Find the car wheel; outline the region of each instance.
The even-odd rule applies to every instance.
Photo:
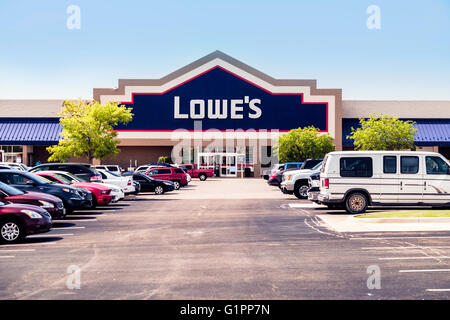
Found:
[[[299,199],[307,199],[308,195],[307,194],[308,188],[309,190],[309,185],[304,183],[298,183],[300,184],[296,184],[294,188],[294,192],[295,196]]]
[[[17,221],[13,220],[5,220],[0,223],[0,237],[3,243],[4,242],[9,243],[13,243],[23,239],[25,237],[25,233],[23,229],[19,223]]]
[[[164,188],[161,186],[156,186],[155,189],[155,194],[160,195],[164,193]]]
[[[207,178],[206,174],[203,174],[203,173],[199,175],[199,180],[201,181],[205,181]]]
[[[356,192],[357,193],[353,193],[347,197],[345,204],[346,211],[351,214],[357,214],[365,212],[368,206],[368,201],[367,196],[362,193]]]
[[[173,181],[174,185],[174,189],[177,190],[179,190],[181,185],[179,181]]]

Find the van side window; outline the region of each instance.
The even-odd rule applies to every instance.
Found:
[[[384,156],[383,159],[383,172],[389,174],[396,173],[397,171],[397,157],[395,156]]]
[[[419,157],[415,156],[401,156],[401,173],[404,174],[414,174],[418,173],[419,169]]]
[[[426,156],[426,168],[427,174],[450,174],[449,167],[449,166],[444,160],[439,157],[433,156]]]
[[[344,157],[340,159],[340,173],[341,177],[372,177],[373,173],[373,165],[372,158],[368,157]]]

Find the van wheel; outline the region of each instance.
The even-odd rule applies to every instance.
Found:
[[[294,192],[295,196],[299,199],[306,199],[308,196],[307,192],[309,188],[309,185],[305,183],[299,183],[294,186]]]
[[[180,186],[180,182],[176,180],[172,182],[174,183],[174,189],[177,190],[179,190],[181,185]]]
[[[368,201],[367,196],[362,193],[356,192],[357,193],[353,193],[347,197],[345,204],[346,211],[351,214],[355,214],[364,213],[366,210],[368,206]]]
[[[0,238],[1,242],[8,243],[14,243],[19,241],[25,238],[25,233],[22,227],[16,220],[12,219],[8,219],[1,222],[0,223]]]
[[[200,174],[199,175],[199,180],[201,181],[205,181],[207,178],[206,174],[202,173]]]

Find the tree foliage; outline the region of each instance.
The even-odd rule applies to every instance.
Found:
[[[369,119],[360,118],[361,127],[356,129],[352,128],[351,134],[347,136],[347,139],[354,139],[354,144],[356,150],[401,150],[414,148],[414,137],[417,131],[418,130],[412,126],[416,123],[412,121],[403,121],[391,116],[383,115],[377,116],[373,113]]]
[[[160,156],[158,159],[158,163],[171,164],[172,162],[171,158],[167,156]]]
[[[278,156],[280,162],[292,162],[303,161],[310,158],[321,158],[329,152],[334,151],[334,146],[332,142],[332,137],[328,134],[320,134],[317,128],[310,126],[311,127],[300,128],[291,130],[286,134],[280,137],[276,146],[275,147],[275,152]]]
[[[131,121],[133,116],[131,112],[133,108],[128,108],[115,102],[109,102],[103,105],[96,101],[64,101],[63,111],[59,114],[61,116],[60,120],[63,130],[61,134],[62,138],[57,145],[46,148],[50,154],[49,161],[55,161],[66,162],[71,156],[78,157],[87,157],[91,163],[93,159],[102,159],[115,156],[120,152],[117,146],[120,142],[116,138],[118,133],[112,130],[120,123],[126,124]]]

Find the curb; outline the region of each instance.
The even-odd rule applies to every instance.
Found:
[[[444,217],[417,217],[411,218],[355,218],[359,215],[354,215],[347,218],[347,222],[364,223],[450,223],[450,218]]]

